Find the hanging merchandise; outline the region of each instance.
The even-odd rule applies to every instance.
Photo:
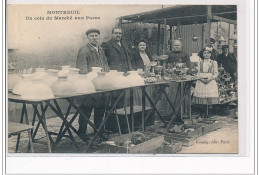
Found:
[[[225,32],[224,34],[225,31],[221,26],[220,24],[218,27],[218,31],[217,29],[218,33],[217,39],[218,43],[218,48],[221,49],[222,47],[222,46],[226,44],[226,41],[224,36]]]
[[[197,35],[197,34],[198,33],[194,34],[192,40],[194,43],[195,45],[196,43],[196,50],[195,48],[196,51],[199,50],[199,46],[198,39],[199,39]],[[196,32],[198,30],[194,30],[197,28],[197,22],[195,21],[192,27],[194,28],[193,32]]]
[[[153,45],[156,45],[157,41],[157,28],[155,27],[152,28],[152,33],[151,40]]]
[[[175,33],[174,31],[175,35],[174,39],[176,39],[181,40],[182,38],[180,29],[179,25],[180,27],[181,23],[177,23],[179,24],[175,27]]]

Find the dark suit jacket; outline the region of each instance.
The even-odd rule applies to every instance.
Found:
[[[144,69],[144,64],[139,51],[140,50],[136,49],[133,51],[132,58],[132,68],[136,70],[140,68],[143,69]],[[146,53],[150,60],[151,62],[151,55],[147,53]]]
[[[231,74],[232,78],[234,78],[234,73],[238,72],[237,71],[237,60],[234,54],[232,53],[228,53],[228,54],[226,57],[223,53],[219,55],[218,54],[217,63],[218,61],[218,66],[220,66],[222,64],[223,67],[225,71],[226,71]]]
[[[132,70],[131,61],[131,52],[125,47],[124,43],[121,42],[121,49],[120,46],[112,39],[107,42],[102,43],[101,46],[103,49],[107,58],[108,64],[110,68],[110,70],[116,70],[124,72],[126,72],[130,70]]]

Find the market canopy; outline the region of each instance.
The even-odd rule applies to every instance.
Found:
[[[207,23],[207,17],[210,16],[211,22],[216,22],[220,21],[229,23],[236,24],[237,14],[237,5],[210,5],[212,6],[204,5],[179,5],[171,7],[140,13],[124,16],[117,18],[123,22],[121,23],[132,23],[141,22],[152,23],[163,24],[165,19],[167,20],[167,25],[175,26],[182,25],[198,24],[203,23]]]

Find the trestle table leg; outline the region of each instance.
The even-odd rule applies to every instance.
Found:
[[[133,105],[134,107],[134,102],[133,97],[134,99],[133,95],[134,97],[133,92],[133,88],[130,88],[130,113],[132,124],[132,132],[134,132],[134,112]]]
[[[94,137],[94,139],[90,142],[89,143],[84,151],[85,152],[87,152],[90,147],[96,139],[99,134],[100,136],[100,132],[103,130],[101,128],[103,127],[105,123],[108,119],[111,114],[116,107],[119,101],[125,93],[123,92],[125,91],[121,92],[119,96],[115,102],[112,106],[112,107],[109,111],[107,115],[105,117],[100,125],[97,130],[97,132]]]
[[[23,104],[22,111],[20,121],[20,123],[23,123],[23,120],[26,108],[26,104],[24,102]],[[17,153],[19,148],[20,137],[21,133],[19,133],[17,137],[17,139],[15,153]]]
[[[51,145],[50,137],[48,131],[46,120],[44,112],[41,116],[37,108],[37,105],[36,104],[32,104],[37,116],[38,116],[39,120],[39,123],[41,123],[43,128],[44,128],[47,142],[49,153],[50,153],[52,152]],[[35,137],[36,133],[35,131],[34,135]],[[46,107],[46,111],[47,109],[48,104]]]
[[[142,88],[141,86],[142,92],[142,131],[145,131],[145,109],[146,105],[145,100],[145,95],[146,89],[144,85]]]
[[[169,123],[168,124],[167,129],[168,131],[172,123],[175,118],[175,117],[178,113],[181,107],[181,105],[182,105],[186,95],[187,95],[187,93],[191,87],[191,82],[187,82],[185,87],[184,88],[184,95],[182,96],[180,101],[175,110],[175,112],[171,117],[171,119]]]
[[[146,97],[150,103],[157,114],[161,120],[164,124],[166,127],[166,123],[164,119],[161,115],[157,108],[156,107],[154,103],[145,90],[144,93]]]

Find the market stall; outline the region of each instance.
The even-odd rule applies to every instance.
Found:
[[[145,99],[147,99],[167,129],[169,129],[171,125],[173,120],[180,109],[180,107],[191,86],[192,82],[196,81],[199,78],[193,77],[188,78],[190,79],[176,81],[172,80],[166,81],[165,80],[152,83],[147,83],[143,85],[131,86],[124,88],[115,88],[115,89],[99,91],[90,93],[70,95],[49,97],[45,97],[42,99],[33,99],[33,95],[29,99],[23,96],[16,95],[12,93],[8,93],[8,100],[11,102],[18,103],[22,104],[23,108],[21,115],[20,122],[23,123],[24,116],[28,118],[27,106],[32,105],[34,109],[32,125],[35,126],[36,117],[38,118],[38,122],[36,125],[35,129],[32,130],[32,141],[35,142],[35,137],[40,126],[44,127],[45,133],[46,141],[48,145],[49,152],[52,152],[63,137],[67,137],[77,146],[72,132],[76,134],[81,138],[81,136],[78,132],[77,129],[72,126],[72,124],[78,116],[80,114],[84,116],[88,123],[96,132],[94,138],[88,144],[86,151],[89,149],[98,136],[106,141],[109,138],[104,136],[104,133],[101,132],[104,125],[114,111],[116,111],[116,106],[119,101],[125,94],[127,90],[139,87],[142,89],[142,131],[145,131],[145,123],[150,114],[145,115]],[[89,120],[81,110],[79,105],[74,102],[79,98],[83,98],[87,101],[93,94],[104,93],[108,93],[110,97],[114,91],[121,92],[114,104],[107,104],[107,110],[104,118],[102,122],[98,128]],[[160,92],[165,95],[174,112],[170,117],[170,121],[167,123],[163,116],[161,116],[160,112],[157,110],[156,105],[159,99],[155,99],[155,101],[153,101],[146,91],[147,86],[155,86],[160,89]],[[174,83],[182,83],[187,82],[185,89],[186,89],[176,109],[169,99],[168,95],[165,91],[165,87],[169,84]],[[49,107],[63,122],[58,133],[49,132],[46,120],[45,112]],[[64,99],[69,103],[68,108],[64,111],[61,110],[57,101],[59,99]],[[133,102],[130,103],[130,109],[133,121],[134,110],[133,101],[133,96],[129,99]],[[75,108],[76,112],[73,115],[72,119],[68,120],[68,115],[70,114],[71,108]],[[52,139],[51,135],[57,135],[56,141]],[[64,135],[67,131],[69,135]],[[133,126],[132,132],[135,131]],[[18,143],[20,138],[18,135]]]

